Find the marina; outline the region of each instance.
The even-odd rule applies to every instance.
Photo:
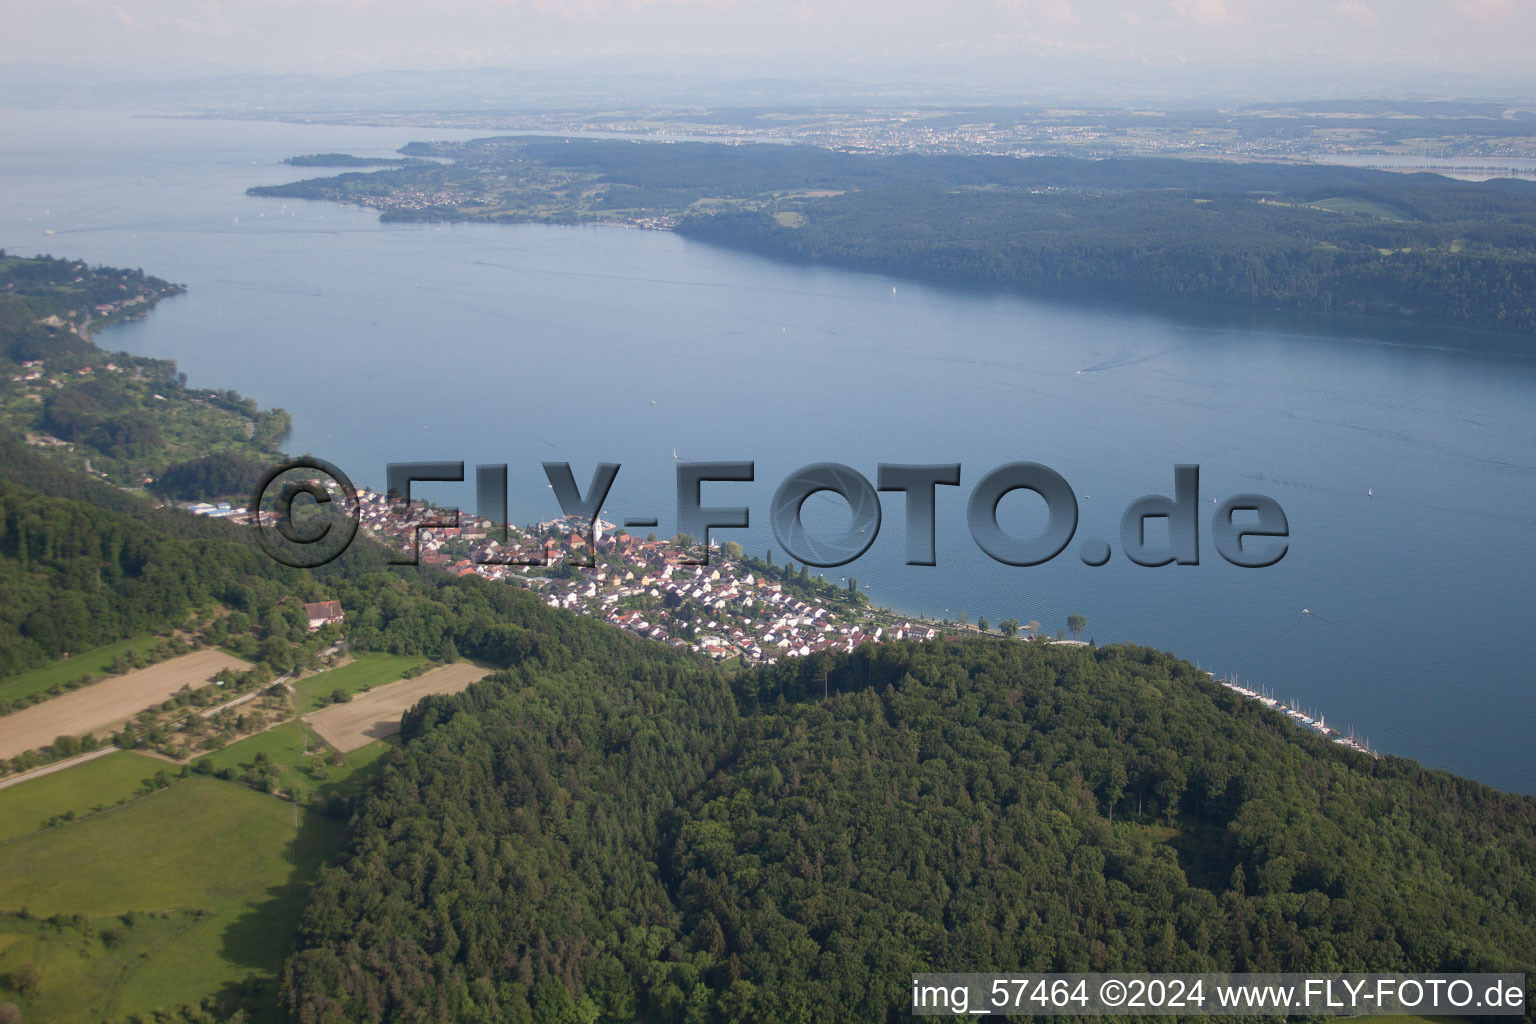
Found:
[[[1342,733],[1328,725],[1323,714],[1309,714],[1299,708],[1287,704],[1262,691],[1257,691],[1241,685],[1235,678],[1217,677],[1214,673],[1206,672],[1211,678],[1226,688],[1255,701],[1270,709],[1281,713],[1302,727],[1312,730],[1340,745],[1376,757],[1380,757],[1369,745],[1368,740],[1356,736],[1351,728],[1348,732]]]

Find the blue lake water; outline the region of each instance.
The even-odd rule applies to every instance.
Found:
[[[878,541],[848,568],[876,601],[914,613],[1037,619],[1053,631],[1080,612],[1098,643],[1128,640],[1158,646],[1327,714],[1328,723],[1367,734],[1375,747],[1511,789],[1536,793],[1536,679],[1528,644],[1536,530],[1536,360],[1437,346],[1434,331],[1362,338],[1289,329],[1200,326],[1170,318],[926,287],[884,277],[778,264],[661,233],[596,227],[384,225],[360,208],[245,197],[246,187],[304,176],[278,161],[296,153],[337,150],[380,156],[413,139],[484,134],[0,112],[0,247],[137,267],[190,287],[146,319],[106,333],[102,345],[177,360],[194,385],[230,387],[294,413],[290,451],[314,451],[360,481],[381,486],[387,461],[446,459],[510,465],[512,517],[527,522],[559,514],[539,463],[569,460],[583,488],[596,461],[621,462],[607,517],[657,515],[663,536],[675,529],[674,448],[683,459],[754,459],[756,483],[706,485],[705,503],[751,507],[752,528],[715,534],[785,558],[767,525],[771,494],[790,471],[816,460],[846,463],[873,480],[879,462],[961,462],[962,486],[938,489],[937,567],[906,567],[903,500],[888,493]],[[1078,538],[1106,537],[1117,550],[1108,565],[1089,569],[1071,548],[1047,565],[1018,569],[993,562],[969,539],[964,512],[971,487],[989,470],[1016,459],[1041,462],[1065,476],[1081,499]],[[1138,495],[1172,492],[1175,463],[1201,465],[1202,564],[1145,569],[1119,553],[1119,514]],[[1293,533],[1288,557],[1269,569],[1239,570],[1220,559],[1209,538],[1211,500],[1242,492],[1264,493],[1283,505]],[[999,519],[1022,536],[1038,529],[1043,506],[1023,492],[1004,499]],[[427,485],[420,494],[472,508],[473,485]],[[831,523],[841,510],[816,498],[812,510]]]

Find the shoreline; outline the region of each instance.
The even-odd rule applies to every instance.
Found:
[[[1309,729],[1337,744],[1378,759],[1382,756],[1368,745],[1368,741],[1355,737],[1352,727],[1348,734],[1341,733],[1326,724],[1325,715],[1319,714],[1315,718],[1260,691],[1255,691],[1239,684],[1235,678],[1219,677],[1207,670],[1207,675],[1221,686],[1257,702],[1267,708],[1281,713],[1303,728]]]

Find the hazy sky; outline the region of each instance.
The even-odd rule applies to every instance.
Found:
[[[1463,72],[1530,81],[1531,54],[1536,40],[1536,0],[791,0],[782,3],[729,0],[207,0],[0,0],[0,64],[69,64],[93,75],[121,71],[163,77],[225,71],[345,73],[378,69],[549,65],[624,57],[629,70],[719,62],[744,74],[837,74],[840,69],[890,72],[977,68],[996,74],[1046,57],[1069,58],[1083,68],[1174,69],[1211,64],[1302,67],[1309,74],[1396,68],[1419,72]]]

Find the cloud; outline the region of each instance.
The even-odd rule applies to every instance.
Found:
[[[1379,22],[1377,15],[1365,4],[1359,0],[1343,0],[1335,9],[1336,13],[1354,22],[1362,27],[1375,27]]]
[[[1173,0],[1172,9],[1183,18],[1208,26],[1218,26],[1232,21],[1236,18],[1229,9],[1226,0]]]
[[[1516,9],[1514,0],[1458,0],[1455,6],[1459,14],[1464,17],[1482,21],[1499,21],[1514,16]]]
[[[668,70],[673,57],[711,61],[731,74],[838,74],[862,61],[872,74],[901,78],[911,68],[946,69],[958,79],[1002,69],[1035,67],[1025,57],[1083,55],[1081,78],[1091,83],[1128,65],[1151,68],[1214,67],[1235,80],[1262,64],[1315,92],[1321,68],[1377,83],[1380,68],[1400,68],[1403,76],[1474,69],[1509,84],[1511,94],[1533,86],[1527,50],[1536,33],[1536,0],[1066,0],[712,0],[297,0],[1,0],[0,64],[36,61],[40,52],[96,73],[109,66],[173,77],[188,69],[347,72],[392,68],[427,69],[475,63],[510,66],[623,58],[629,67]]]

